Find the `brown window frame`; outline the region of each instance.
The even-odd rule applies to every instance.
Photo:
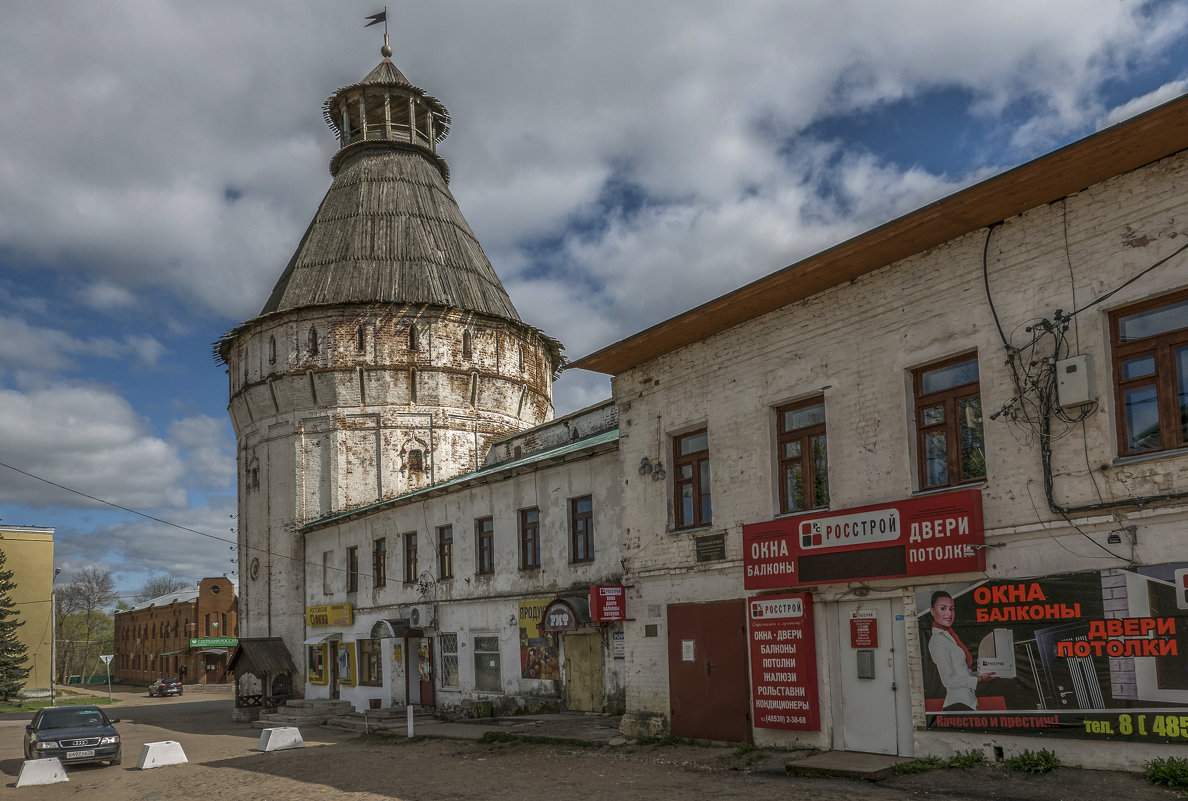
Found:
[[[406,584],[415,583],[419,577],[417,532],[411,531],[403,534],[402,537],[404,548],[404,581]]]
[[[373,565],[373,583],[376,588],[383,588],[386,584],[386,537],[382,537],[374,540],[372,557]]]
[[[980,384],[980,364],[975,350],[924,365],[913,370],[914,417],[916,430],[918,485],[920,491],[930,491],[986,481],[984,418],[981,411]],[[960,404],[972,398],[977,398],[984,471],[979,475],[962,476]],[[924,375],[944,368],[962,364],[970,361],[978,368],[978,379],[927,393],[923,391]],[[926,442],[929,434],[941,431],[945,434],[947,480],[943,483],[929,484],[927,475],[928,457]],[[940,405],[944,409],[941,422],[925,423],[925,412]]]
[[[592,494],[569,499],[570,559],[572,563],[593,562],[595,555]],[[589,509],[585,511],[579,511],[579,505],[584,502],[589,502]]]
[[[674,436],[672,440],[673,444],[673,505],[674,529],[681,530],[705,527],[712,524],[712,498],[711,487],[707,486],[710,481],[708,429],[703,428]],[[682,442],[704,435],[707,444],[703,449],[682,454]],[[682,501],[682,489],[688,485],[692,491],[692,519],[686,521]],[[683,477],[681,471],[686,467],[690,468],[689,477]],[[710,509],[703,509],[708,504]]]
[[[475,519],[476,551],[476,575],[490,575],[494,573],[494,539],[493,518],[489,516]]]
[[[357,593],[359,584],[359,575],[358,546],[351,546],[347,548],[347,593]]]
[[[369,686],[376,687],[383,686],[383,640],[365,638],[357,641],[357,665],[359,686]]]
[[[538,507],[519,509],[520,570],[538,570],[541,566],[540,517],[540,511]]]
[[[1121,340],[1121,321],[1133,315],[1176,305],[1188,301],[1188,290],[1180,290],[1111,311],[1109,320],[1116,430],[1119,457],[1147,455],[1176,450],[1188,447],[1188,431],[1178,399],[1180,381],[1188,385],[1188,365],[1183,376],[1178,375],[1176,351],[1188,348],[1188,326],[1126,342]],[[1151,386],[1155,391],[1159,441],[1156,447],[1132,448],[1127,430],[1127,392]],[[1130,378],[1123,378],[1125,364],[1144,357],[1151,358],[1152,371]]]
[[[824,396],[818,396],[811,399],[781,406],[776,409],[777,423],[777,466],[780,512],[786,514],[829,507],[827,437],[827,419]],[[789,471],[799,466],[802,502],[799,506],[793,506],[789,497]],[[821,418],[819,422],[802,425],[789,425],[788,416],[811,410],[816,406],[821,406]],[[822,488],[818,487],[818,467],[816,463],[815,443],[816,439],[823,439],[824,478]],[[791,457],[785,454],[791,444],[799,444],[800,455]]]
[[[452,525],[437,526],[438,580],[452,579],[454,575],[453,529]]]

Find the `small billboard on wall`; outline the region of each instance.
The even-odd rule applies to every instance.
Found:
[[[750,598],[747,603],[751,675],[752,719],[757,728],[816,731],[820,725],[812,603],[812,597],[808,592]]]
[[[744,564],[744,586],[750,590],[777,589],[812,586],[828,583],[949,574],[984,571],[985,562],[981,492],[975,489],[933,494],[883,504],[793,516],[743,526]]]
[[[925,709],[928,728],[1108,740],[1188,744],[1188,610],[1182,605],[1184,563],[917,588]]]

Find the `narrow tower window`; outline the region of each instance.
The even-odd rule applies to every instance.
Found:
[[[408,348],[410,352],[415,352],[419,350],[418,332],[415,326],[410,326],[408,330]]]
[[[462,354],[463,358],[468,359],[472,358],[473,350],[472,335],[470,331],[463,331]]]
[[[271,336],[269,342],[268,360],[270,364],[276,364],[276,355],[277,349],[275,336]]]
[[[355,348],[357,352],[361,353],[365,351],[365,334],[363,325],[359,324],[357,327],[355,337]]]
[[[318,335],[315,328],[312,325],[308,333],[308,350],[311,355],[317,355],[319,351]]]

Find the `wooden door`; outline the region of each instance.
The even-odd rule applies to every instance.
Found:
[[[738,599],[704,604],[677,604],[668,606],[668,653],[671,731],[676,736],[750,743],[752,739],[748,689],[746,624],[744,600]]]
[[[570,711],[603,712],[603,651],[600,637],[597,633],[578,635],[569,633],[564,635],[565,662],[564,687],[566,708]]]
[[[419,640],[418,655],[418,675],[420,694],[420,703],[425,706],[435,706],[433,667],[433,637],[425,636]]]

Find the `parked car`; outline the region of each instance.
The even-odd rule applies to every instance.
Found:
[[[107,762],[111,765],[120,765],[122,758],[120,736],[113,724],[118,723],[120,718],[109,718],[100,707],[93,704],[45,708],[36,712],[24,735],[24,754],[26,759],[33,759],[57,757],[64,764]]]
[[[183,692],[182,684],[179,678],[161,678],[156,680],[149,685],[148,692],[148,696],[161,696],[176,695],[180,696]]]

